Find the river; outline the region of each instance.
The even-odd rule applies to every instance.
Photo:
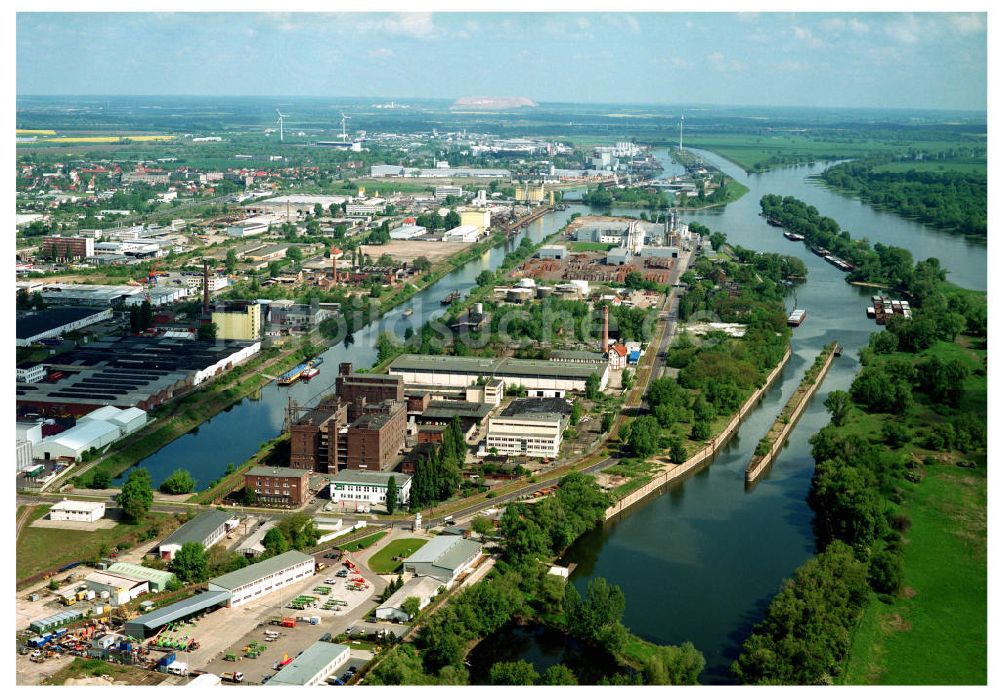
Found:
[[[859,366],[857,352],[875,326],[864,316],[871,291],[846,284],[843,274],[759,218],[759,199],[765,192],[794,196],[814,205],[854,235],[909,248],[916,259],[937,256],[956,284],[976,289],[986,289],[986,243],[930,229],[839,195],[807,179],[825,165],[803,166],[750,175],[710,152],[698,153],[751,189],[743,198],[723,208],[682,214],[683,221],[697,221],[726,234],[731,242],[758,250],[797,255],[808,265],[808,279],[787,302],[807,310],[807,321],[792,333],[793,355],[781,377],[714,462],[690,478],[667,487],[608,524],[582,537],[570,550],[566,559],[579,564],[571,579],[582,593],[591,577],[602,576],[623,588],[628,599],[624,623],[638,635],[662,645],[690,640],[706,655],[705,684],[731,683],[728,666],[782,582],[814,552],[813,515],[805,500],[814,466],[807,439],[829,421],[822,404],[829,391],[848,388]],[[375,339],[385,329],[399,335],[441,313],[440,299],[452,291],[468,292],[483,269],[496,269],[512,245],[495,249],[455,271],[356,334],[350,348],[341,343],[325,352],[321,376],[285,389],[271,384],[143,461],[157,484],[176,467],[188,467],[202,488],[223,473],[228,463],[241,464],[263,443],[280,432],[289,395],[303,404],[317,399],[332,387],[339,362],[351,361],[357,370],[375,363]],[[789,438],[785,449],[752,491],[744,491],[744,470],[755,446],[824,344],[836,338],[845,348]],[[530,225],[511,244],[526,236],[536,242],[563,226],[572,212],[588,213],[587,206],[573,205],[569,211],[550,214]],[[663,149],[653,153],[665,164],[664,177],[679,171]],[[505,660],[531,656],[514,650]],[[415,312],[407,319],[401,315],[409,307]]]
[[[523,237],[537,242],[561,228],[575,210],[553,212],[530,224],[502,247],[492,248],[479,258],[450,273],[372,323],[354,333],[354,343],[348,346],[342,341],[321,354],[324,360],[320,374],[308,382],[302,381],[288,387],[279,387],[273,382],[252,395],[241,400],[188,434],[183,435],[138,464],[149,470],[155,488],[176,468],[185,467],[195,477],[198,491],[207,488],[208,484],[222,475],[229,464],[237,466],[246,461],[261,445],[281,433],[289,396],[301,404],[314,403],[333,389],[339,363],[352,362],[356,370],[372,366],[376,360],[376,338],[384,331],[391,331],[402,339],[408,326],[416,331],[426,322],[442,314],[446,309],[439,301],[454,290],[468,294],[477,277],[484,269],[495,270],[509,251],[515,249]],[[123,483],[126,473],[115,479],[115,484]],[[414,310],[410,317],[402,315],[408,308]]]
[[[640,636],[662,645],[690,641],[705,654],[707,664],[701,679],[704,684],[732,683],[728,668],[754,623],[758,621],[783,580],[814,553],[813,514],[805,501],[814,468],[808,439],[829,421],[822,403],[829,391],[848,388],[859,366],[857,353],[875,327],[864,315],[871,291],[845,283],[844,274],[763,222],[759,215],[759,197],[768,192],[804,199],[857,236],[909,248],[917,259],[936,255],[957,285],[986,289],[986,244],[925,228],[917,223],[870,209],[806,179],[822,170],[822,164],[747,176],[730,163],[708,152],[698,153],[751,189],[742,199],[724,208],[681,215],[684,221],[696,220],[727,235],[730,242],[763,251],[775,251],[800,257],[808,266],[808,279],[787,302],[807,310],[807,321],[792,333],[793,355],[782,376],[712,464],[686,480],[674,484],[629,510],[625,515],[582,537],[569,551],[565,560],[579,564],[571,579],[582,593],[588,581],[597,575],[623,587],[628,602],[623,623]],[[824,344],[836,338],[845,348],[789,438],[785,449],[751,492],[744,489],[744,470],[755,446]]]

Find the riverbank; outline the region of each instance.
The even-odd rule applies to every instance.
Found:
[[[719,449],[726,445],[746,416],[760,400],[783,370],[791,356],[791,347],[788,347],[781,361],[769,374],[761,387],[753,391],[737,412],[731,417],[725,427],[702,448],[684,461],[657,475],[647,484],[616,501],[605,510],[605,522],[611,519],[668,483],[694,471],[703,463],[711,460]]]
[[[746,483],[750,489],[758,478],[768,467],[773,460],[780,452],[782,446],[815,392],[822,383],[833,361],[838,344],[834,341],[824,349],[816,359],[813,366],[807,371],[798,387],[790,397],[769,431],[760,441],[753,457],[748,464],[746,470]]]

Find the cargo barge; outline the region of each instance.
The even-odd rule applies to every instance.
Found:
[[[803,323],[806,317],[806,312],[802,309],[794,309],[787,319],[787,324],[791,327],[797,327]]]
[[[461,297],[461,293],[456,291],[449,294],[440,301],[441,305],[449,305]]]
[[[805,237],[803,235],[787,231],[782,234],[789,240],[798,242],[799,241],[804,241]]]

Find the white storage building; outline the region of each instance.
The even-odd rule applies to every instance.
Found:
[[[70,458],[79,461],[84,453],[92,448],[100,449],[142,428],[147,422],[146,411],[133,407],[122,409],[111,406],[105,406],[89,413],[78,420],[75,426],[51,437],[44,438],[34,446],[34,457],[45,459]]]
[[[418,576],[431,576],[450,588],[459,575],[468,569],[482,554],[482,547],[480,543],[457,536],[445,536],[441,535],[431,540],[404,561],[404,570],[412,572]]]
[[[55,521],[93,522],[105,516],[105,502],[89,502],[63,499],[64,500],[55,504],[50,508],[49,515],[50,520]]]
[[[348,469],[340,472],[331,479],[329,491],[331,500],[342,508],[347,507],[353,508],[385,503],[388,484],[390,477],[395,480],[397,488],[397,506],[406,506],[410,500],[411,476],[402,473],[353,470]]]
[[[209,591],[229,591],[230,598],[226,606],[233,607],[259,599],[274,591],[313,575],[315,571],[315,559],[311,556],[295,550],[291,550],[282,554],[213,579],[209,583]]]
[[[405,622],[409,621],[411,617],[401,607],[408,598],[415,597],[419,600],[419,606],[422,611],[445,584],[431,576],[418,576],[407,581],[401,588],[396,591],[383,603],[376,608],[376,618],[381,620]]]
[[[99,571],[86,575],[84,582],[88,589],[92,590],[99,594],[105,591],[109,593],[110,604],[115,607],[126,604],[135,598],[150,591],[149,583],[145,580],[131,578]]]
[[[189,542],[200,542],[206,550],[220,540],[230,529],[238,524],[232,513],[220,510],[210,510],[197,515],[172,533],[159,544],[158,549],[161,559],[171,561],[176,553],[185,544]]]
[[[344,645],[323,641],[318,641],[306,649],[290,663],[284,667],[267,682],[265,686],[317,686],[325,684],[326,679],[331,678],[339,668],[346,663],[350,656],[350,648]]]
[[[496,448],[499,453],[505,455],[537,457],[554,459],[558,457],[566,419],[561,414],[540,412],[515,415],[499,415],[489,420],[486,444],[487,449]]]

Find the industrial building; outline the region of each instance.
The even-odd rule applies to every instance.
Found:
[[[258,503],[262,505],[277,505],[293,507],[298,507],[304,503],[309,481],[310,470],[257,465],[250,468],[244,475],[245,488],[253,490],[256,494]]]
[[[168,583],[175,578],[174,574],[170,572],[151,568],[142,565],[123,562],[114,562],[105,569],[105,573],[128,577],[148,582],[151,591],[162,591],[166,589]]]
[[[610,346],[608,353],[608,362],[611,370],[621,370],[626,367],[628,360],[628,351],[625,345],[617,343]]]
[[[61,308],[51,308],[35,312],[19,312],[16,318],[16,346],[27,346],[45,338],[54,338],[96,323],[111,319],[113,315],[111,308],[78,308],[65,307]]]
[[[385,400],[380,403],[371,405],[365,405],[363,414],[347,428],[347,451],[346,468],[356,470],[385,470],[390,469],[395,458],[405,443],[406,427],[406,408],[403,400]]]
[[[470,225],[478,228],[481,234],[487,233],[491,225],[491,211],[488,209],[467,209],[460,211],[460,221],[461,225],[466,226]]]
[[[473,384],[481,377],[503,379],[507,386],[524,387],[532,397],[564,396],[567,391],[585,391],[587,378],[592,374],[596,374],[601,392],[607,387],[609,374],[606,364],[583,364],[509,358],[489,358],[404,354],[396,358],[389,366],[389,374],[402,376],[404,383],[420,386],[468,386]]]
[[[24,362],[16,365],[16,380],[20,382],[33,383],[40,381],[45,377],[45,366],[41,363],[36,363]]]
[[[380,164],[382,165],[372,165],[370,174],[373,178],[394,176],[407,177],[439,178],[443,177],[452,178],[510,178],[511,174],[510,170],[506,169],[471,168],[459,167],[443,169],[437,168],[422,169],[402,166]]]
[[[42,239],[38,253],[39,257],[64,259],[85,258],[94,255],[94,238],[77,236],[74,237],[46,236]]]
[[[446,231],[444,235],[444,241],[454,242],[473,243],[479,239],[483,232],[479,226],[472,224],[464,224]]]
[[[84,583],[88,589],[98,594],[108,591],[110,604],[115,607],[126,604],[140,595],[150,592],[149,581],[126,577],[102,571],[96,571],[85,576]]]
[[[69,351],[48,357],[45,361],[51,378],[56,370],[63,375],[55,382],[16,383],[17,406],[41,413],[58,416],[86,414],[106,404],[122,408],[135,407],[148,411],[172,398],[185,393],[195,386],[245,361],[260,351],[261,342],[191,340],[178,338],[109,337],[92,340]]]
[[[364,374],[354,374],[353,369],[353,364],[349,362],[344,362],[339,365],[339,373],[335,382],[335,392],[342,402],[347,403],[349,421],[353,421],[360,417],[366,403],[376,403],[386,400],[404,400],[404,380],[400,376],[368,373]]]
[[[447,426],[454,418],[458,418],[466,440],[469,441],[477,435],[480,427],[494,407],[494,403],[486,402],[461,401],[436,399],[429,401],[422,411],[416,412],[411,415],[415,423],[420,426]]]
[[[176,530],[159,544],[158,551],[161,559],[169,562],[185,543],[198,542],[207,550],[224,537],[229,530],[239,524],[231,512],[213,509],[199,514]]]
[[[323,321],[334,316],[334,313],[326,308],[296,303],[290,300],[280,300],[271,302],[268,306],[268,319],[267,332],[272,335],[281,333],[296,334],[308,333],[317,327]]]
[[[34,446],[34,457],[47,460],[54,459],[71,459],[79,461],[84,453],[92,449],[100,450],[114,442],[131,434],[145,426],[147,421],[146,411],[134,407],[121,410],[112,406],[105,406],[95,410],[80,418],[74,426],[50,437],[46,437]]]
[[[220,303],[214,306],[211,314],[212,322],[216,327],[216,338],[226,340],[254,341],[261,339],[261,305],[255,302],[246,301]]]
[[[418,598],[420,610],[424,609],[444,586],[442,582],[431,576],[417,576],[404,583],[402,587],[394,592],[387,600],[376,607],[375,617],[380,620],[403,622],[408,622],[410,618],[409,614],[402,609],[403,602],[412,597]]]
[[[318,203],[325,212],[330,212],[332,206],[338,208],[349,199],[343,196],[319,195],[297,194],[299,195],[287,195],[255,201],[245,207],[249,211],[287,219],[294,213],[297,217],[301,217],[308,213],[312,215],[315,211],[315,207]]]
[[[429,576],[436,579],[450,589],[457,578],[482,556],[482,544],[457,536],[442,536],[434,537],[404,561],[404,571],[413,573],[417,576]]]
[[[170,623],[191,617],[219,607],[225,604],[231,597],[230,592],[223,590],[209,590],[164,607],[142,615],[126,623],[122,632],[127,636],[137,640],[144,640]]]
[[[462,187],[458,186],[443,185],[435,187],[434,192],[434,196],[435,200],[445,200],[449,195],[457,198],[463,196],[463,191]]]
[[[226,229],[227,236],[238,238],[244,238],[267,233],[272,223],[278,224],[282,221],[273,215],[251,217],[234,223]]]
[[[208,586],[210,591],[223,591],[229,593],[228,607],[233,607],[259,599],[266,595],[315,574],[315,561],[313,557],[296,550],[292,550],[210,580]]]
[[[280,670],[266,682],[266,686],[315,686],[324,685],[327,679],[333,676],[336,671],[348,661],[351,652],[349,647],[339,644],[323,641],[317,641],[306,649],[291,662]]]
[[[357,510],[362,507],[369,508],[373,505],[384,505],[389,479],[395,479],[397,489],[397,507],[408,506],[411,486],[411,476],[402,473],[353,470],[348,469],[341,472],[331,479],[329,490],[331,500],[342,509]]]
[[[538,257],[542,259],[557,259],[561,260],[568,257],[568,251],[566,245],[545,245],[540,248],[538,252]]]
[[[485,443],[487,450],[495,448],[501,455],[536,457],[554,459],[558,457],[571,406],[565,399],[557,398],[516,399],[500,414],[490,419]]]
[[[104,517],[106,508],[104,502],[89,502],[64,499],[51,507],[49,513],[49,519],[53,521],[67,521],[91,523]]]
[[[330,397],[320,402],[316,408],[307,410],[297,419],[290,417],[290,468],[315,471],[313,472],[335,474],[342,463],[346,464],[347,452],[347,439],[348,405]]]

